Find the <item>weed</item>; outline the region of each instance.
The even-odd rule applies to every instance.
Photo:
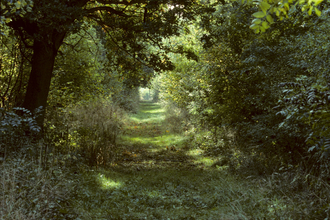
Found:
[[[100,100],[93,100],[83,105],[79,105],[72,109],[72,128],[70,132],[78,144],[79,151],[82,156],[87,159],[89,165],[105,165],[115,157],[116,140],[121,130],[123,119],[125,116],[124,112],[119,108],[108,101]]]

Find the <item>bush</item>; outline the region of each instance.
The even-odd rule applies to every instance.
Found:
[[[32,140],[32,136],[33,137],[40,133],[41,128],[37,124],[36,119],[41,111],[42,107],[39,108],[35,110],[35,114],[31,115],[33,114],[28,110],[23,108],[14,108],[13,111],[7,111],[1,107],[0,110],[0,156],[1,154],[5,155],[7,151],[7,153],[17,151],[22,149],[19,148],[23,146],[26,148],[23,150],[35,150],[29,146],[28,142],[30,144]],[[20,114],[13,112],[15,111],[19,112]]]
[[[123,110],[108,101],[100,100],[93,100],[91,101],[77,106],[72,109],[72,116],[71,127],[69,132],[74,144],[76,143],[78,151],[87,161],[91,165],[105,165],[115,157],[116,145],[116,140],[121,130],[121,128],[125,115]]]

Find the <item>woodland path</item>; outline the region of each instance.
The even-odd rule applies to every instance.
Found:
[[[130,116],[126,124],[118,145],[118,155],[116,161],[106,169],[89,170],[80,182],[77,192],[76,208],[78,213],[81,213],[81,219],[195,219],[249,219],[256,215],[256,206],[262,198],[261,193],[253,186],[235,178],[219,168],[213,167],[214,158],[203,156],[203,151],[199,149],[191,149],[188,145],[187,139],[184,135],[171,132],[166,126],[164,111],[159,104],[145,102],[140,104],[140,108],[138,113]]]

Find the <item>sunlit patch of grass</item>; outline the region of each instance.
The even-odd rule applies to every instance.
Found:
[[[105,175],[103,174],[99,174],[98,179],[101,184],[103,189],[117,189],[122,186],[122,183],[117,181],[115,181],[110,178],[105,177]]]
[[[207,157],[203,156],[204,150],[198,149],[192,149],[188,151],[187,151],[186,155],[189,156],[193,157],[195,161],[195,163],[200,164],[202,164],[206,166],[212,166],[216,159],[215,158]]]
[[[187,154],[189,156],[200,156],[205,152],[203,150],[199,149],[192,149],[188,151]]]
[[[144,161],[143,164],[148,165],[146,166],[154,164],[157,162],[154,160],[147,160],[149,161]]]
[[[140,108],[137,114],[131,115],[130,118],[131,121],[137,123],[158,123],[162,122],[165,118],[164,113],[164,111],[159,104],[153,103],[154,104],[148,103],[141,103],[140,106]]]
[[[154,148],[164,147],[168,146],[172,146],[174,145],[178,147],[182,145],[187,138],[181,135],[177,134],[168,134],[166,135],[154,137],[131,136],[125,135],[121,136],[121,138],[120,143],[124,145],[148,145],[153,147]]]
[[[163,109],[159,107],[160,108],[149,110],[150,109],[142,110],[141,111],[142,113],[147,114],[163,114],[165,112],[164,109]]]
[[[130,119],[134,122],[139,123],[143,122],[144,123],[158,123],[164,121],[165,117],[166,116],[159,116],[158,114],[156,115],[151,115],[147,117],[145,117],[131,116]]]
[[[208,167],[212,166],[215,161],[215,160],[214,158],[206,157],[201,157],[197,159],[196,158],[196,162],[202,164],[206,166],[210,166]]]

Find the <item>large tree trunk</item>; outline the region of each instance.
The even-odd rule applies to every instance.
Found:
[[[27,109],[33,112],[37,108],[41,106],[43,107],[42,113],[37,117],[37,121],[38,125],[42,128],[43,127],[44,115],[47,102],[48,93],[49,93],[50,86],[55,59],[58,50],[64,39],[65,33],[57,33],[54,30],[51,41],[50,43],[48,37],[44,37],[42,41],[35,40],[33,47],[32,68],[28,84],[25,98],[22,107]]]

